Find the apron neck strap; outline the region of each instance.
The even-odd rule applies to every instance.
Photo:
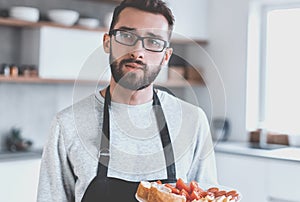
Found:
[[[169,132],[167,124],[161,105],[160,101],[154,89],[153,91],[153,103],[152,103],[156,118],[156,121],[160,130],[160,137],[162,145],[164,149],[165,162],[167,167],[167,179],[161,181],[164,183],[172,182],[176,182],[176,174],[174,154]],[[110,130],[110,123],[109,110],[109,106],[111,106],[111,101],[110,86],[108,86],[106,90],[105,96],[104,109],[103,121],[101,141],[100,147],[99,158],[100,164],[99,162],[97,174],[101,176],[106,177],[108,168],[109,158],[109,152]]]

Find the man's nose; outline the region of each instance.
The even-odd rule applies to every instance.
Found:
[[[131,58],[137,59],[140,58],[138,59],[142,59],[144,58],[145,50],[143,46],[143,44],[142,40],[138,40],[134,46],[131,48],[133,48],[130,53]]]

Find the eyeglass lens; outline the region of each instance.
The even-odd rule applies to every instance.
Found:
[[[161,52],[166,46],[166,41],[163,40],[158,38],[152,37],[141,37],[131,32],[120,30],[116,30],[114,33],[116,41],[124,45],[130,46],[134,46],[137,42],[138,40],[142,40],[143,47],[147,50],[153,51],[156,52]]]

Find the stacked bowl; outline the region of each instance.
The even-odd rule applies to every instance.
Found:
[[[39,20],[39,16],[40,14],[38,9],[37,8],[21,6],[14,6],[16,7],[11,7],[9,10],[9,16],[12,18],[27,21],[33,22],[37,22]]]
[[[98,27],[100,22],[99,21],[98,19],[92,18],[80,18],[78,21],[78,25],[90,28],[94,28]]]
[[[53,22],[63,25],[67,26],[71,26],[75,24],[77,21],[79,17],[79,12],[73,10],[63,9],[52,9],[47,12],[47,17]]]

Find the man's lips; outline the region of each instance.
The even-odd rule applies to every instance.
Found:
[[[141,70],[145,67],[142,65],[140,65],[136,63],[127,63],[126,62],[125,67],[132,69],[141,69]]]

